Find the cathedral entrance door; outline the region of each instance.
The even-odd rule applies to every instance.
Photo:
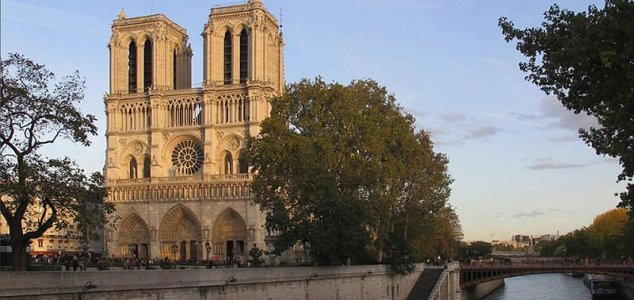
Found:
[[[233,241],[227,241],[226,244],[226,249],[227,259],[231,261],[234,259],[233,252],[234,248],[234,244]]]
[[[138,255],[139,258],[145,259],[149,258],[148,251],[149,253],[149,248],[147,243],[143,243],[145,244],[141,244],[139,248]]]
[[[187,258],[187,242],[185,241],[181,241],[180,246],[180,261],[185,261]]]
[[[190,258],[192,262],[195,262],[197,259],[198,261],[198,252],[197,241],[192,240],[191,242],[190,240]]]

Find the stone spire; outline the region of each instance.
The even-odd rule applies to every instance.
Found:
[[[121,19],[126,19],[126,17],[127,17],[123,7],[122,7],[118,15],[118,19],[123,20]]]

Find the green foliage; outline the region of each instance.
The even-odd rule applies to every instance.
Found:
[[[550,241],[541,241],[536,246],[536,250],[539,251],[541,256],[549,257],[553,256],[582,257],[588,257],[593,258],[602,257],[612,259],[617,259],[630,256],[630,244],[631,238],[627,231],[630,228],[625,225],[628,221],[627,212],[624,208],[617,208],[598,215],[590,226],[581,228],[565,235],[556,240]]]
[[[8,59],[1,62],[0,95],[0,194],[0,212],[9,225],[12,248],[14,270],[26,270],[26,258],[24,251],[30,240],[41,236],[47,230],[53,227],[65,227],[77,220],[84,234],[90,235],[101,222],[105,222],[104,209],[106,213],[112,211],[112,206],[103,203],[103,178],[99,175],[93,175],[89,180],[70,158],[45,158],[38,153],[44,146],[51,145],[60,139],[66,139],[87,146],[91,145],[88,136],[97,134],[94,116],[82,114],[75,106],[83,99],[85,82],[75,73],[56,83],[53,89],[49,89],[49,82],[54,80],[53,74],[41,66],[18,54],[10,54]]]
[[[634,186],[631,182],[634,175],[634,100],[634,9],[634,2],[627,0],[606,0],[602,9],[590,5],[587,12],[576,13],[553,5],[545,14],[545,19],[540,28],[516,29],[513,23],[505,18],[500,19],[499,24],[507,41],[517,40],[517,50],[528,58],[528,61],[520,63],[520,69],[528,74],[526,79],[534,83],[547,93],[556,95],[558,100],[568,109],[576,113],[585,113],[595,117],[600,125],[598,128],[580,129],[580,136],[600,154],[618,158],[623,169],[617,180],[627,182],[626,191],[620,194],[621,206],[630,209],[634,208]]]
[[[262,258],[264,251],[257,246],[257,244],[254,244],[252,248],[249,250],[249,254],[251,257],[251,263],[253,267],[259,267],[263,264],[264,260]]]
[[[270,214],[270,221],[280,233],[275,242],[275,251],[284,251],[296,243],[309,244],[311,256],[321,265],[345,263],[349,258],[353,264],[368,260],[368,252],[388,254],[395,242],[394,236],[400,236],[406,246],[399,246],[401,253],[421,252],[425,241],[435,238],[431,231],[452,232],[445,237],[459,238],[461,234],[457,218],[447,203],[451,180],[447,172],[447,160],[445,156],[434,152],[428,133],[414,130],[414,118],[402,110],[385,88],[370,80],[353,81],[350,85],[327,84],[318,78],[313,81],[303,80],[288,87],[285,94],[273,100],[271,116],[263,122],[261,134],[248,142],[248,156],[255,175],[252,186],[256,202]]]

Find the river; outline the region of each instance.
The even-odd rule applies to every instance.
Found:
[[[584,285],[581,278],[574,278],[571,276],[563,274],[539,274],[537,275],[529,275],[509,278],[505,279],[505,284],[501,287],[485,298],[485,300],[532,300],[536,299],[555,300],[575,300],[592,299],[590,292]]]

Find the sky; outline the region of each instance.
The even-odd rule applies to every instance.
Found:
[[[454,180],[450,202],[458,213],[466,240],[509,240],[513,234],[534,235],[565,233],[591,224],[595,216],[615,207],[619,200],[613,194],[623,190],[623,185],[615,182],[621,169],[616,159],[599,156],[578,137],[578,127],[588,128],[597,122],[590,117],[566,111],[556,100],[525,80],[517,64],[524,59],[515,49],[515,45],[506,43],[497,24],[499,17],[505,16],[521,27],[540,26],[543,14],[555,1],[461,0],[346,0],[330,1],[262,0],[266,7],[283,24],[285,73],[287,84],[320,75],[328,82],[348,83],[355,79],[373,78],[390,91],[407,112],[416,117],[416,127],[431,132],[436,151],[444,153],[449,157],[449,172]],[[192,85],[200,87],[202,79],[202,31],[212,6],[237,4],[245,2],[208,1],[128,0],[91,1],[75,0],[1,0],[0,5],[0,56],[5,60],[8,53],[20,53],[45,66],[60,78],[77,70],[86,78],[87,90],[80,110],[97,116],[100,130],[89,148],[69,143],[55,144],[45,151],[50,157],[71,156],[88,172],[100,171],[104,165],[105,142],[105,118],[103,96],[108,90],[109,62],[108,47],[112,22],[123,7],[128,17],[162,13],[187,30],[194,55],[192,63]],[[585,10],[592,4],[602,5],[600,1],[557,0],[560,7],[576,11]]]

